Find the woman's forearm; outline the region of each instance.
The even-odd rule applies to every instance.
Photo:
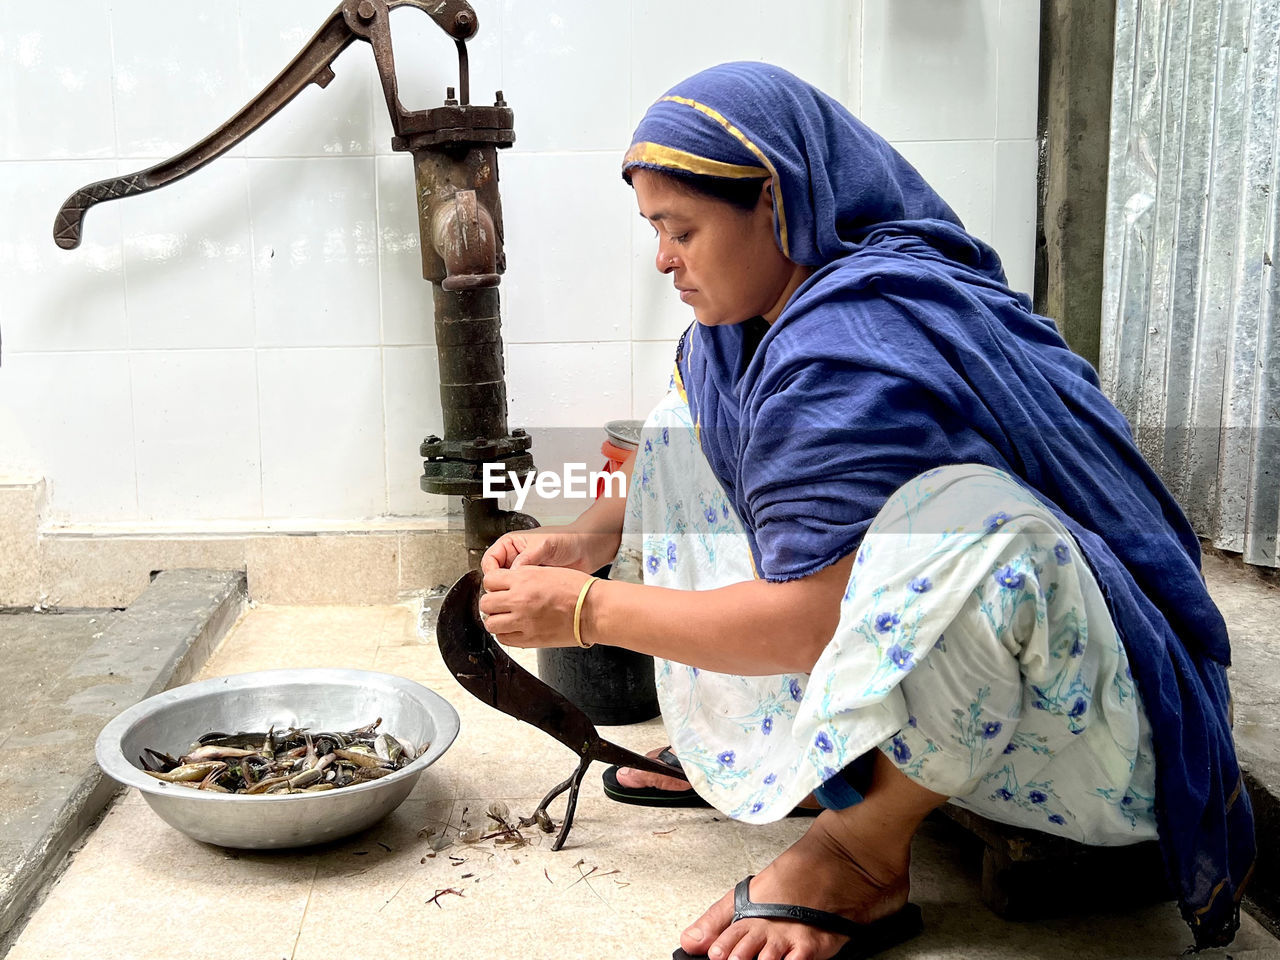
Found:
[[[629,487],[635,456],[634,451],[619,467],[619,472],[626,478],[621,494],[617,492],[615,482],[607,483],[604,493],[598,498],[578,517],[564,528],[567,531],[583,535],[587,559],[582,568],[586,572],[592,572],[611,562],[616,554],[620,544],[626,506],[626,491]]]
[[[583,640],[623,647],[708,670],[739,675],[761,675],[809,672],[835,631],[838,622],[840,600],[846,588],[852,562],[852,555],[808,577],[783,583],[755,580],[706,591],[688,591],[610,581],[594,584],[582,612]]]

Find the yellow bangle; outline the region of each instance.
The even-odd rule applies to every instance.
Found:
[[[574,612],[573,625],[574,637],[578,645],[582,648],[588,648],[594,644],[583,641],[581,634],[581,612],[588,592],[595,582],[601,579],[591,575],[584,583],[578,596]]]

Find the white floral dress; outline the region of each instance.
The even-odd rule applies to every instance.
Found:
[[[713,673],[662,659],[655,666],[664,724],[693,787],[723,812],[747,822],[772,822],[871,748],[879,747],[907,776],[983,816],[1095,844],[1127,844],[1154,837],[1154,764],[1149,731],[1122,647],[1097,584],[1068,532],[1031,492],[991,467],[964,465],[932,470],[903,486],[886,503],[859,547],[835,633],[810,674],[746,677]],[[673,388],[647,419],[635,466],[614,577],[677,589],[708,590],[755,577],[746,535],[700,448],[686,400]]]

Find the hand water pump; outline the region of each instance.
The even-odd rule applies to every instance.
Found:
[[[333,78],[332,61],[356,39],[370,43],[393,128],[392,149],[413,154],[424,279],[432,282],[444,437],[427,436],[420,447],[425,466],[419,485],[429,493],[462,496],[469,563],[474,570],[487,546],[504,532],[538,525],[526,514],[501,510],[497,499],[481,496],[484,462],[500,462],[502,478],[512,474],[523,480],[534,469],[527,432],[508,428],[498,288],[505,265],[497,150],[514,144],[513,114],[499,90],[492,106],[471,104],[467,44],[479,28],[475,12],[465,0],[344,0],[282,72],[229,121],[183,153],[136,173],[92,183],[74,192],[57,212],[54,241],[65,250],[79,246],[84,215],[93,204],[155,190],[195,172],[247,137],[313,82],[323,89]],[[408,112],[399,100],[389,21],[390,11],[400,6],[421,9],[454,40],[458,59],[458,87],[448,87],[443,106]]]

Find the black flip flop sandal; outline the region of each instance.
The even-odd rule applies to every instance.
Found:
[[[618,802],[644,806],[674,808],[708,808],[712,806],[691,787],[685,790],[668,790],[651,787],[630,788],[620,784],[617,778],[619,766],[613,765],[602,772],[602,780],[606,796]],[[677,769],[682,769],[680,762],[669,746],[659,753],[657,759]],[[814,817],[822,812],[822,808],[797,806],[786,816],[793,817]]]
[[[737,884],[734,891],[734,921],[749,918],[775,919],[801,923],[849,937],[849,941],[830,960],[862,960],[911,939],[923,930],[921,911],[917,905],[909,903],[895,913],[868,923],[855,923],[837,914],[804,906],[775,903],[756,903],[749,899],[749,882],[753,877],[749,876]],[[705,955],[693,956],[678,948],[672,953],[673,960],[705,960]]]
[[[646,806],[680,808],[709,807],[709,803],[704,799],[691,787],[685,790],[666,790],[653,787],[643,787],[633,788],[622,785],[617,778],[619,767],[615,765],[607,768],[602,774],[605,795],[618,802]],[[657,759],[677,769],[682,769],[679,760],[668,746],[660,752]]]

